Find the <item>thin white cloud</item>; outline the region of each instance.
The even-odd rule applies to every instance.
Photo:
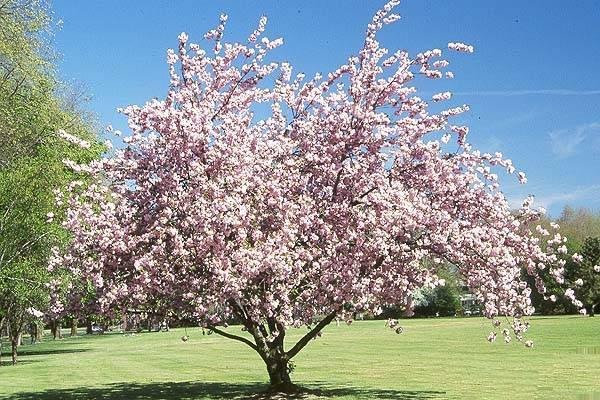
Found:
[[[572,202],[594,199],[600,197],[600,185],[594,185],[586,187],[580,187],[571,191],[557,192],[544,196],[535,197],[535,203],[547,209],[556,204],[564,204]]]
[[[484,147],[486,151],[494,152],[499,151],[503,151],[504,149],[504,145],[503,141],[497,136],[495,135],[491,135],[489,136],[488,136],[485,144]]]
[[[545,194],[534,196],[534,206],[549,209],[556,205],[565,205],[571,203],[583,201],[591,201],[592,205],[598,203],[600,199],[600,184],[583,187],[579,187],[569,190],[566,189]],[[519,208],[526,196],[514,195],[508,195],[507,200],[511,208]]]
[[[600,121],[587,124],[581,125],[571,129],[566,129],[556,130],[549,133],[551,147],[554,154],[560,158],[566,158],[574,154],[577,150],[577,149],[586,139],[600,136]]]
[[[539,90],[520,90],[498,91],[473,91],[453,92],[453,95],[458,96],[462,95],[475,96],[501,96],[505,97],[518,96],[541,95],[562,96],[591,96],[600,95],[600,90],[582,90],[560,89],[541,89]]]

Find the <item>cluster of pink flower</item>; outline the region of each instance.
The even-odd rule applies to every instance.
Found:
[[[530,348],[533,347],[533,341],[530,340],[524,341],[524,335],[528,330],[530,325],[528,321],[524,321],[520,318],[514,318],[508,327],[503,328],[501,332],[505,343],[507,344],[511,343],[513,338],[519,342],[522,342],[525,346]],[[498,335],[496,331],[491,331],[487,338],[489,342],[495,342]],[[493,322],[494,328],[501,328],[503,324],[500,320],[496,319]]]
[[[451,42],[449,43],[448,44],[448,48],[459,52],[472,53],[474,52],[474,46],[459,42]]]

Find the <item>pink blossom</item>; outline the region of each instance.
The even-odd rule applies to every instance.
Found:
[[[448,48],[459,52],[472,53],[474,52],[474,48],[473,46],[458,42],[451,42],[449,43],[448,44]]]
[[[441,93],[438,93],[432,96],[432,99],[437,102],[439,101],[448,100],[452,97],[452,96],[451,92],[445,92]]]
[[[527,183],[527,179],[525,173],[523,172],[518,172],[519,183],[523,184]]]

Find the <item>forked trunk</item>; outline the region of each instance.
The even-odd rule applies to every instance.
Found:
[[[269,378],[269,392],[278,393],[298,393],[301,389],[291,382],[290,374],[293,369],[292,359],[312,340],[320,334],[321,330],[331,322],[340,310],[333,311],[322,319],[287,351],[283,348],[286,330],[284,325],[278,322],[273,318],[267,318],[266,325],[261,323],[255,323],[248,318],[245,308],[238,302],[232,300],[230,304],[238,311],[238,316],[244,323],[245,330],[253,336],[254,343],[247,338],[227,332],[211,325],[207,326],[210,330],[224,337],[242,342],[249,346],[258,353],[265,363]]]

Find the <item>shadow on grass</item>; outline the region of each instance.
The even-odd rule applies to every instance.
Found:
[[[5,358],[9,359],[8,360],[4,360],[4,356],[2,361],[0,361],[0,366],[5,367],[12,367],[13,365],[11,359],[10,361],[10,356]],[[17,365],[23,365],[37,362],[39,361],[31,360],[23,360],[19,359]]]
[[[90,349],[82,348],[75,348],[53,349],[37,349],[33,347],[27,347],[19,350],[19,357],[24,356],[52,355],[59,354],[77,353],[84,352],[88,351]]]
[[[318,382],[308,382],[311,386],[320,388],[306,388],[300,393],[292,395],[270,395],[265,392],[266,387],[265,383],[257,383],[241,384],[217,382],[166,382],[141,384],[133,383],[120,383],[98,388],[90,388],[84,387],[69,389],[52,389],[40,392],[25,392],[13,394],[9,398],[15,400],[53,400],[57,399],[72,400],[93,400],[106,399],[129,400],[141,399],[150,400],[163,400],[182,399],[186,400],[199,399],[217,400],[234,399],[262,400],[271,399],[298,399],[333,398],[349,396],[361,399],[383,399],[416,400],[441,399],[445,397],[445,392],[435,391],[410,391],[368,388],[346,387],[336,387]]]

